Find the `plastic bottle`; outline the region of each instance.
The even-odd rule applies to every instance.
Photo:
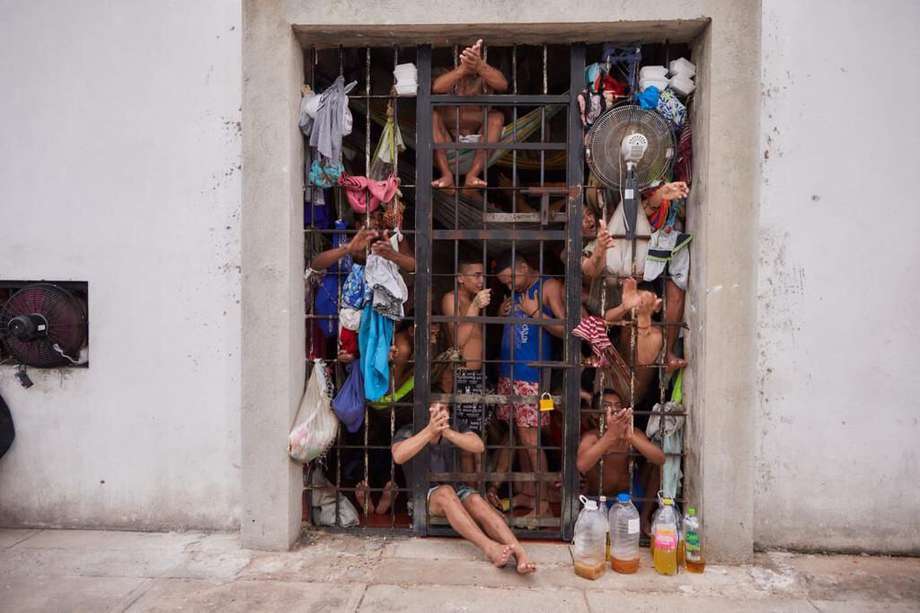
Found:
[[[605,561],[609,562],[611,559],[611,533],[609,528],[606,535],[605,554]],[[599,509],[602,514],[607,514],[607,500],[606,496],[601,495],[599,498]]]
[[[702,555],[700,532],[700,523],[694,507],[687,508],[687,514],[683,519],[683,540],[685,544],[685,564],[687,572],[698,573],[703,573],[705,568],[705,562]]]
[[[607,523],[604,513],[599,510],[597,502],[581,495],[580,499],[584,507],[579,514],[575,526],[573,559],[575,573],[582,577],[593,580],[602,575],[606,567],[605,552],[605,542],[607,530]]]
[[[677,558],[679,521],[677,513],[673,505],[673,500],[669,498],[664,498],[656,515],[652,533],[653,545],[652,556],[654,569],[660,574],[667,575],[675,575],[678,571],[678,562]]]
[[[611,566],[614,571],[625,574],[632,574],[638,570],[639,562],[640,516],[629,495],[625,493],[618,495],[616,504],[611,508],[609,515],[609,529],[612,541],[611,550]]]

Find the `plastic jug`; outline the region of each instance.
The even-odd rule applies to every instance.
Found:
[[[577,519],[574,530],[574,549],[573,553],[575,573],[580,576],[589,579],[595,579],[602,575],[606,567],[605,552],[606,535],[608,526],[604,513],[600,510],[596,501],[588,499],[584,496],[580,496],[583,507]]]
[[[614,571],[626,574],[634,573],[638,570],[639,560],[640,516],[629,495],[624,493],[618,495],[615,505],[609,511],[609,527],[611,538],[611,566]]]
[[[669,498],[663,498],[654,520],[652,528],[652,553],[653,565],[658,574],[669,575],[676,575],[678,571],[678,561],[677,556],[679,533],[679,516],[673,505],[673,500]]]
[[[685,565],[688,572],[696,573],[700,573],[704,572],[705,564],[702,554],[700,534],[700,523],[694,507],[687,508],[687,515],[683,518],[682,531],[682,537],[685,547]]]

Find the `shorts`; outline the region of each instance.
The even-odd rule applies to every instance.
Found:
[[[516,426],[534,428],[548,425],[550,421],[550,416],[548,412],[540,412],[537,401],[532,402],[515,402],[499,405],[497,413],[498,417],[505,421],[510,421],[512,410]],[[511,379],[507,377],[499,377],[497,391],[499,395],[532,396],[539,396],[539,382],[533,382],[517,380],[512,383]]]
[[[457,422],[458,431],[463,432],[471,431],[481,435],[489,421],[489,415],[483,403],[461,403],[455,407],[454,412]],[[456,394],[479,395],[483,393],[485,388],[482,371],[459,368],[455,370],[454,385]]]
[[[476,490],[466,485],[462,485],[450,486],[450,484],[438,484],[430,487],[426,495],[426,503],[430,503],[430,497],[435,490],[444,485],[448,485],[453,488],[457,496],[461,502],[471,495],[477,493]],[[414,507],[413,500],[410,498],[407,502],[407,510],[409,515],[412,516]]]

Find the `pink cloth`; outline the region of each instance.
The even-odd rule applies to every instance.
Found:
[[[351,176],[343,174],[339,180],[339,184],[345,187],[349,202],[354,211],[362,214],[373,211],[379,207],[381,203],[389,203],[396,194],[400,182],[397,177],[391,176],[381,182],[361,176]]]

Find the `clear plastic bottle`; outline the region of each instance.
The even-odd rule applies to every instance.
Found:
[[[664,498],[653,522],[653,530],[652,537],[653,543],[652,556],[654,569],[660,574],[667,575],[675,575],[678,571],[678,562],[677,558],[679,521],[677,512],[673,505],[673,500],[669,498]]]
[[[683,518],[682,529],[682,539],[684,543],[685,555],[684,555],[686,570],[693,573],[703,573],[705,568],[705,562],[702,554],[700,534],[700,523],[694,507],[688,507],[686,516]]]
[[[588,579],[595,579],[602,575],[606,567],[605,552],[606,535],[608,527],[605,515],[599,508],[597,502],[580,496],[583,507],[576,521],[574,532],[574,549],[573,553],[575,574]]]
[[[638,570],[639,562],[640,516],[629,495],[624,493],[618,495],[616,504],[609,511],[609,529],[611,537],[611,566],[614,571],[625,574],[632,574]]]
[[[611,559],[611,533],[608,528],[608,531],[606,536],[605,553],[605,560],[609,562]],[[599,499],[599,509],[602,514],[606,514],[608,509],[607,504],[607,500],[606,496],[600,495],[598,501]]]

